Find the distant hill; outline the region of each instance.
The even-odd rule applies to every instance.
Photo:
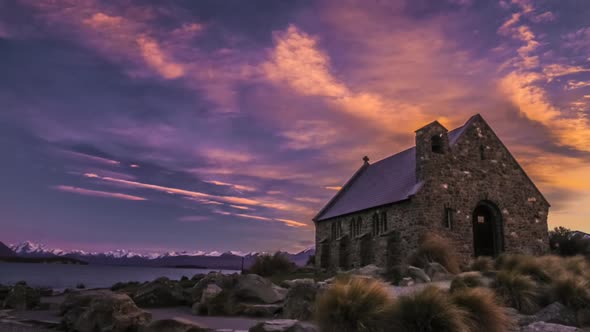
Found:
[[[0,242],[0,257],[15,257],[16,255],[16,253],[2,242]]]
[[[17,253],[20,257],[43,258],[60,257],[83,261],[90,264],[113,265],[143,266],[164,267],[196,267],[212,269],[239,270],[243,267],[246,268],[250,267],[258,256],[263,253],[252,252],[244,254],[240,252],[230,251],[224,253],[196,251],[197,252],[170,252],[158,254],[141,254],[132,252],[125,250],[116,250],[104,252],[87,252],[79,250],[67,251],[49,248],[45,246],[28,241],[12,246],[12,250]],[[286,257],[294,263],[299,266],[305,265],[311,255],[315,254],[315,249],[310,248],[297,253],[283,253]]]

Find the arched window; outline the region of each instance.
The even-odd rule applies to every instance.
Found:
[[[432,151],[433,153],[442,154],[444,153],[442,135],[435,135],[431,137],[431,143]]]
[[[375,213],[372,217],[372,235],[374,236],[378,235],[379,231],[379,222],[377,213]]]
[[[384,233],[388,231],[387,218],[387,214],[385,211],[381,213],[382,231],[382,233]]]
[[[486,159],[486,155],[485,152],[486,148],[482,145],[480,145],[479,150],[480,156],[480,160],[484,160]]]

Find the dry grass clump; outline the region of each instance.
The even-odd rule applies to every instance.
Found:
[[[285,255],[277,251],[274,255],[262,255],[258,256],[253,264],[250,268],[249,272],[262,276],[267,277],[279,274],[289,273],[295,270],[296,268],[295,264],[290,261]]]
[[[460,268],[457,254],[451,244],[445,239],[439,236],[432,234],[427,234],[421,241],[420,245],[416,252],[411,259],[411,265],[422,267],[424,267],[431,262],[436,262],[442,265],[451,273],[455,274],[460,273]]]
[[[482,281],[482,277],[481,273],[476,271],[466,272],[459,275],[454,278],[451,283],[450,291],[453,292],[467,288],[481,287],[485,286]]]
[[[538,285],[530,276],[522,275],[515,271],[505,271],[498,271],[494,287],[497,294],[505,303],[507,305],[515,308],[521,312],[527,314],[535,313],[539,308],[540,293]]]
[[[343,332],[366,331],[371,332],[380,331],[384,331],[385,316],[387,312],[387,308],[391,305],[391,299],[385,285],[382,283],[373,279],[363,278],[338,278],[318,299],[316,305],[316,319],[319,327],[322,332]]]
[[[590,308],[590,286],[587,280],[577,276],[569,275],[558,279],[553,282],[550,288],[551,297],[553,301],[557,301],[575,310],[586,309]]]
[[[471,271],[478,271],[485,272],[490,271],[494,269],[494,260],[490,257],[484,256],[480,256],[471,262],[469,269]]]
[[[422,332],[470,332],[467,322],[468,312],[453,303],[448,293],[442,291],[434,286],[430,286],[421,291],[415,293],[411,295],[400,297],[393,305],[390,310],[389,316],[390,322],[388,325],[391,331]]]
[[[506,312],[503,307],[499,304],[494,293],[488,289],[480,288],[470,289],[466,288],[453,293],[452,298],[453,303],[467,312],[466,319],[466,323],[471,331],[484,332],[505,332],[510,326],[510,320],[507,316]]]

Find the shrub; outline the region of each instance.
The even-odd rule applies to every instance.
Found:
[[[391,303],[391,299],[385,285],[373,279],[361,278],[339,277],[323,294],[318,297],[316,304],[316,319],[321,331],[328,332],[383,331],[384,327],[383,324],[386,312]]]
[[[563,263],[563,266],[567,271],[576,275],[582,276],[590,280],[590,264],[588,260],[583,256],[576,256],[568,257],[562,259]]]
[[[553,252],[562,256],[590,255],[590,239],[583,237],[585,236],[581,233],[573,231],[564,227],[556,227],[555,229],[549,232],[549,240],[551,249]]]
[[[507,270],[513,270],[524,261],[528,259],[532,259],[532,257],[518,254],[502,254],[496,259],[495,264],[495,268],[498,270],[502,269]]]
[[[473,289],[465,288],[454,293],[452,297],[453,303],[467,312],[466,318],[466,322],[472,332],[505,332],[510,326],[510,321],[503,307],[500,306],[493,292],[487,289],[481,288],[475,288]]]
[[[442,265],[451,273],[456,274],[460,272],[459,263],[456,252],[448,241],[441,237],[433,234],[427,234],[422,240],[416,252],[411,259],[411,265],[418,266],[424,268],[429,262],[436,262]]]
[[[539,307],[538,301],[540,300],[540,295],[537,283],[529,276],[519,274],[517,271],[502,271],[498,272],[494,286],[497,294],[507,305],[513,307],[526,314],[531,314],[537,311]]]
[[[295,270],[296,266],[283,254],[278,252],[273,255],[262,255],[258,256],[253,264],[250,268],[249,272],[262,276],[266,277],[271,276],[278,274],[289,273]]]
[[[553,301],[557,301],[575,310],[581,309],[590,308],[590,286],[588,282],[582,278],[574,275],[570,275],[554,281],[551,286],[551,296]]]
[[[450,288],[451,292],[453,292],[467,288],[481,287],[485,286],[482,281],[482,274],[476,271],[472,272],[466,272],[459,275],[452,280]]]
[[[401,297],[391,306],[389,315],[390,323],[388,325],[392,331],[420,332],[463,332],[470,331],[466,323],[467,312],[455,305],[451,300],[448,294],[433,286],[430,286],[411,295]]]
[[[494,269],[494,261],[491,257],[483,256],[479,256],[481,257],[477,257],[474,261],[473,260],[468,268],[472,271],[477,271],[486,272]]]

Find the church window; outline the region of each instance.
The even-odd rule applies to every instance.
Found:
[[[372,235],[374,236],[378,235],[379,229],[378,230],[379,224],[378,226],[379,222],[378,214],[376,212],[372,217]]]
[[[433,153],[442,154],[444,153],[443,146],[443,140],[442,135],[433,135],[431,139],[431,143],[432,151]]]
[[[387,214],[385,211],[381,213],[382,231],[384,233],[388,231],[387,218]]]
[[[481,160],[485,160],[486,158],[486,154],[485,152],[486,148],[482,145],[481,144],[479,148],[480,158]]]
[[[445,208],[444,221],[444,227],[450,230],[454,229],[453,228],[454,220],[454,210],[451,208]]]

